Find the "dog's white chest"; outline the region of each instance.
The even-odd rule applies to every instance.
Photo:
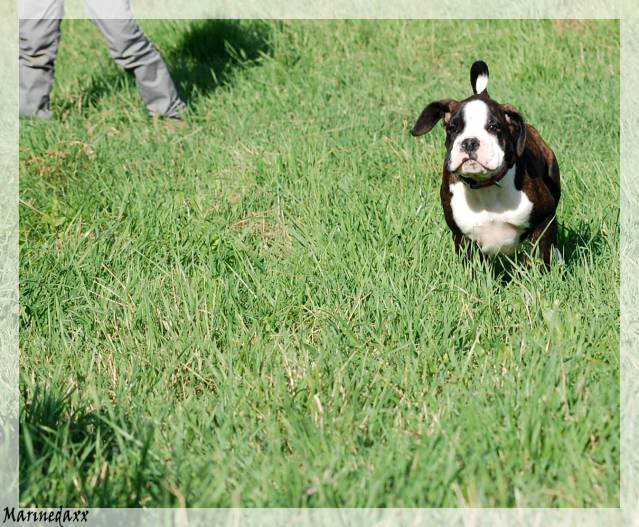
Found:
[[[490,255],[499,253],[512,254],[518,247],[521,235],[530,225],[530,217],[533,205],[524,192],[516,189],[514,183],[514,166],[498,184],[483,188],[471,189],[461,181],[450,185],[450,190],[452,194],[451,205],[454,220],[463,234],[477,242],[483,252]]]

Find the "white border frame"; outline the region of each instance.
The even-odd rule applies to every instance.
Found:
[[[488,508],[452,509],[90,509],[88,525],[230,525],[234,526],[361,525],[391,526],[412,525],[517,526],[521,525],[602,526],[629,525],[639,527],[639,401],[639,235],[639,151],[636,146],[639,136],[639,97],[635,94],[639,83],[639,19],[624,0],[603,3],[538,0],[519,2],[515,0],[461,0],[428,4],[417,0],[384,1],[328,0],[309,5],[302,0],[250,0],[240,3],[235,0],[134,0],[134,12],[138,19],[250,18],[308,19],[317,18],[389,19],[410,18],[436,19],[453,18],[578,18],[621,19],[621,104],[620,115],[621,137],[621,243],[620,254],[621,276],[620,298],[621,306],[621,477],[620,508],[600,509],[492,509]],[[4,519],[4,508],[18,505],[18,170],[17,15],[16,5],[4,5],[0,5],[0,70],[3,74],[0,95],[4,111],[0,116],[0,519]],[[65,18],[87,18],[82,0],[65,0]]]

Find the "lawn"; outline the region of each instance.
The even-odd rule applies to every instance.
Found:
[[[147,118],[134,82],[111,62],[97,30],[89,21],[65,21],[52,102],[55,121],[20,123],[20,292],[21,406],[20,499],[22,506],[357,507],[545,506],[570,508],[619,505],[619,27],[617,21],[141,21],[143,28],[163,53],[189,106],[189,129],[175,130]],[[562,172],[559,243],[565,262],[544,273],[539,264],[462,262],[455,255],[439,202],[444,130],[416,139],[408,133],[420,111],[430,100],[470,96],[469,66],[480,57],[491,66],[490,93],[497,101],[515,104],[555,150]]]

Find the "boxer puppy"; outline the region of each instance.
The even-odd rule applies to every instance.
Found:
[[[445,145],[447,149],[440,193],[445,220],[452,233],[456,251],[459,255],[463,245],[470,249],[476,245],[485,255],[512,254],[528,239],[537,247],[546,266],[550,266],[552,247],[556,245],[557,229],[556,211],[560,197],[560,175],[556,157],[535,128],[525,122],[520,112],[510,104],[500,104],[490,97],[487,90],[489,74],[487,65],[481,60],[471,66],[471,84],[474,94],[463,101],[445,99],[432,102],[422,111],[411,132],[413,136],[420,136],[430,131],[438,121],[443,119],[446,135]]]

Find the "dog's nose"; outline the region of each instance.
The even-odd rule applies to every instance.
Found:
[[[478,139],[473,137],[469,138],[467,138],[462,141],[461,145],[461,149],[468,153],[471,153],[476,151],[479,147],[480,143]]]

